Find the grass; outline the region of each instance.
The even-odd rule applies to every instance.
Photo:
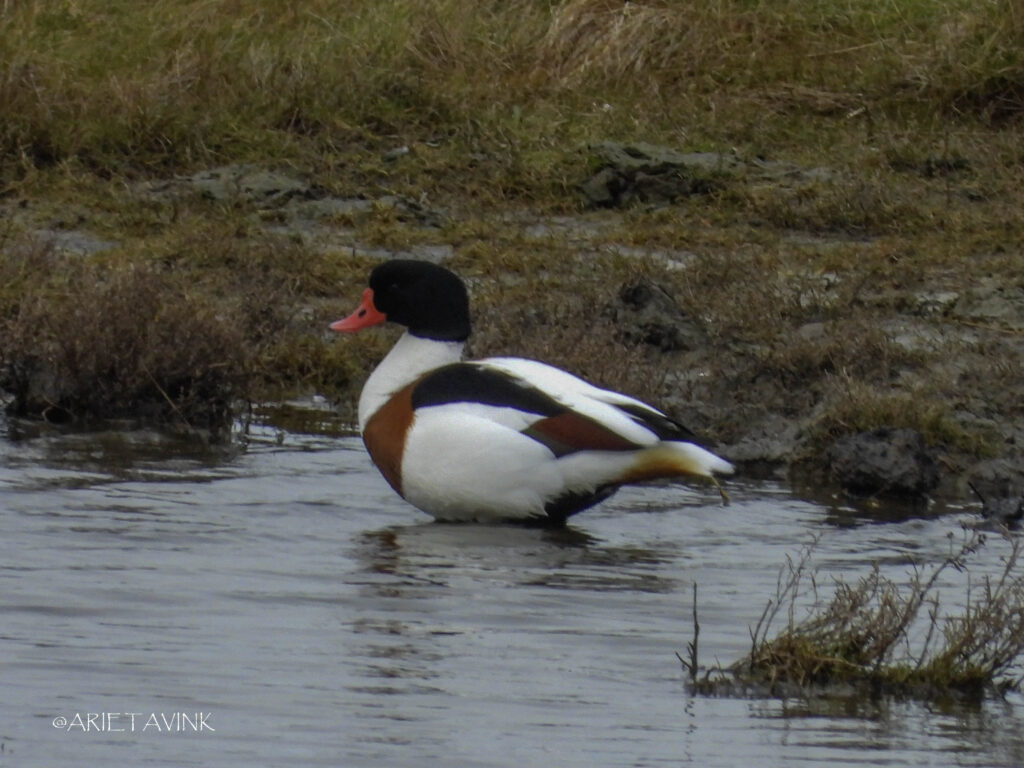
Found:
[[[915,3],[708,0],[684,5],[658,2],[619,4],[599,0],[493,3],[441,0],[411,5],[394,0],[360,0],[342,5],[316,0],[283,6],[265,0],[240,6],[199,2],[138,4],[31,0],[2,7],[0,93],[9,108],[0,139],[8,175],[74,159],[101,173],[150,171],[241,158],[315,158],[328,165],[357,146],[376,148],[415,141],[426,157],[430,142],[478,149],[509,194],[549,192],[553,180],[536,172],[564,162],[565,147],[594,138],[618,138],[637,133],[676,143],[728,145],[756,126],[762,140],[797,128],[792,111],[832,118],[861,110],[878,130],[887,116],[966,116],[989,122],[1013,118],[1024,104],[1024,19],[1012,1]]]
[[[129,415],[213,428],[227,422],[233,400],[240,392],[246,363],[240,323],[202,297],[191,295],[172,279],[141,266],[95,273],[92,268],[60,262],[44,251],[26,253],[16,272],[32,269],[34,281],[47,268],[53,269],[45,289],[26,291],[4,319],[0,355],[4,362],[2,387],[13,394],[15,413],[37,413],[54,422]]]
[[[808,454],[813,455],[816,450],[822,450],[838,436],[855,432],[868,431],[879,427],[912,428],[920,432],[928,445],[944,446],[950,451],[983,458],[992,458],[997,454],[999,440],[994,430],[968,429],[956,421],[953,415],[953,409],[947,399],[926,384],[914,389],[891,392],[881,391],[849,376],[831,377],[820,416],[813,425],[806,447]]]
[[[701,419],[720,439],[738,439],[752,411],[771,409],[812,419],[813,441],[896,416],[968,458],[991,454],[999,439],[962,426],[954,416],[966,382],[983,392],[987,382],[940,370],[921,384],[931,360],[949,350],[908,350],[885,323],[917,289],[956,288],[981,273],[1020,285],[1023,224],[1024,17],[1012,0],[926,2],[769,0],[494,2],[377,0],[226,3],[26,0],[0,6],[0,204],[6,224],[0,236],[0,365],[22,411],[100,416],[145,408],[172,417],[201,388],[199,370],[218,371],[216,400],[265,399],[310,389],[347,400],[387,340],[360,336],[339,345],[322,328],[353,301],[373,260],[352,251],[451,245],[450,264],[471,279],[480,336],[473,350],[538,356]],[[589,145],[611,140],[728,153],[751,165],[766,160],[822,174],[727,180],[678,203],[597,214],[585,211],[577,187],[594,168]],[[207,168],[246,162],[309,179],[314,193],[378,201],[371,208],[319,223],[336,244],[325,248],[267,226],[287,220],[283,205],[251,200],[146,194],[143,187]],[[665,287],[709,337],[707,356],[662,356],[618,338],[604,311],[624,282],[642,275]],[[39,245],[38,231],[86,231],[117,244],[111,251],[72,257]],[[971,352],[998,364],[998,379],[1012,382],[1012,337],[982,340]],[[195,359],[157,352],[175,344],[162,327],[211,342]],[[42,354],[64,383],[49,390],[27,372]],[[983,396],[997,419],[1018,409],[1012,390]],[[530,225],[568,215],[578,226],[536,235]],[[115,287],[147,297],[148,308],[121,308]],[[118,348],[123,333],[154,349],[125,358]],[[114,372],[123,383],[105,393],[88,382]],[[34,386],[54,403],[25,397]],[[177,360],[163,376],[155,360]]]
[[[346,274],[364,275],[366,263],[348,264],[339,272],[322,275],[303,250],[286,241],[239,238],[186,225],[150,243],[146,258],[114,251],[101,260],[62,253],[46,240],[11,237],[0,265],[0,360],[3,364],[0,384],[12,398],[8,408],[18,415],[38,415],[53,422],[78,422],[117,417],[138,417],[191,427],[220,429],[230,422],[234,402],[260,390],[267,396],[300,388],[327,390],[347,385],[358,377],[362,359],[357,349],[371,350],[372,341],[344,350],[310,338],[304,316],[327,317],[314,302]]]
[[[472,338],[470,354],[475,357],[504,354],[532,357],[573,371],[600,386],[633,393],[649,400],[659,400],[662,394],[663,378],[650,375],[657,358],[642,346],[623,338],[609,316],[609,308],[616,302],[618,286],[629,282],[637,274],[634,267],[614,259],[596,258],[589,261],[587,271],[570,258],[556,266],[549,264],[529,269],[518,278],[481,286],[473,295],[477,306],[473,320],[478,329]],[[566,295],[566,300],[553,304],[541,298],[553,291]]]
[[[724,669],[699,675],[696,634],[689,646],[688,660],[680,658],[696,691],[711,693],[756,687],[775,692],[805,691],[844,685],[878,694],[909,695],[930,698],[958,695],[975,697],[1018,689],[1022,681],[1020,659],[1024,649],[1024,579],[1016,571],[1022,545],[1019,539],[1004,533],[1009,549],[998,574],[971,580],[969,558],[985,544],[985,535],[972,531],[939,565],[914,569],[903,582],[884,575],[877,566],[852,584],[836,577],[828,588],[819,586],[811,567],[812,544],[780,571],[776,592],[751,632],[751,649],[747,657]],[[966,593],[958,613],[945,610],[940,601],[940,579],[951,569],[967,574]],[[795,618],[807,599],[812,603],[803,619]],[[773,634],[773,628],[780,619],[785,625]]]

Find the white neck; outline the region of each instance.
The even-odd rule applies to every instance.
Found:
[[[397,391],[423,374],[438,367],[461,360],[465,342],[448,342],[421,338],[405,332],[369,377],[361,393],[358,409],[359,430],[363,431],[369,418]]]

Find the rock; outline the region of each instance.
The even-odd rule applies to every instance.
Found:
[[[25,357],[27,358],[6,361],[0,368],[0,390],[11,395],[11,399],[6,405],[5,411],[14,415],[39,414],[47,421],[60,422],[68,421],[69,415],[65,410],[53,404],[60,403],[65,398],[66,392],[57,373],[38,357]]]
[[[598,171],[591,177],[580,184],[580,190],[591,206],[596,207],[611,207],[617,204],[627,183],[621,179],[614,169],[605,168]]]
[[[383,153],[382,158],[386,161],[394,161],[410,153],[410,149],[406,144],[387,151]]]
[[[990,521],[1007,525],[1017,525],[1024,517],[1024,495],[1019,494],[1007,496],[983,496],[976,490],[974,490],[982,504],[981,514]]]
[[[392,208],[401,220],[414,222],[427,227],[441,227],[445,216],[411,199],[388,195],[376,199],[340,198],[329,195],[325,189],[301,177],[268,169],[252,164],[236,164],[207,169],[191,175],[156,181],[142,182],[134,188],[141,196],[161,200],[196,194],[205,199],[216,201],[234,201],[263,210],[272,209],[280,212],[280,218],[286,221],[296,218],[315,220],[344,214],[365,213],[377,206]]]
[[[134,190],[141,196],[153,199],[171,199],[190,194],[196,194],[205,199],[217,201],[237,201],[247,204],[282,204],[295,197],[308,198],[324,196],[306,180],[263,168],[253,164],[232,164],[203,170],[190,175],[155,181],[145,181],[135,185]]]
[[[950,311],[951,316],[958,320],[1010,331],[1024,331],[1024,286],[1001,283],[992,278],[984,278],[960,295]]]
[[[803,168],[790,164],[763,160],[745,161],[731,154],[712,152],[683,152],[670,148],[639,142],[630,144],[603,142],[591,147],[596,169],[593,175],[580,184],[580,190],[592,207],[611,207],[628,205],[636,201],[659,204],[667,204],[689,196],[707,194],[722,188],[729,182],[743,179],[766,180],[778,185],[793,182],[830,180],[834,174],[826,168]]]
[[[454,247],[449,244],[441,244],[437,245],[425,244],[412,245],[408,250],[395,251],[388,258],[401,258],[425,261],[437,264],[451,259],[454,255]]]
[[[793,335],[796,338],[806,342],[823,342],[827,337],[827,328],[824,322],[817,321],[813,321],[804,324],[797,328]]]
[[[187,183],[205,197],[220,201],[237,198],[249,201],[282,201],[298,195],[309,196],[311,189],[309,183],[299,179],[252,165],[234,165],[205,170],[186,178]]]
[[[659,286],[648,280],[639,280],[622,285],[617,301],[605,308],[605,316],[612,321],[623,338],[634,343],[644,343],[657,347],[663,351],[692,350],[704,346],[707,341],[705,332],[692,320],[684,314],[670,294]]]
[[[300,176],[268,169],[252,164],[232,164],[204,170],[190,175],[155,181],[140,182],[133,188],[140,197],[164,203],[197,198],[221,203],[228,202],[247,213],[249,220],[271,234],[287,238],[312,250],[325,253],[376,258],[414,258],[436,262],[450,258],[455,249],[449,244],[416,244],[405,250],[378,248],[358,242],[351,220],[373,216],[378,209],[402,222],[425,228],[440,229],[446,221],[445,214],[428,208],[418,201],[388,194],[375,198],[349,198],[333,196],[324,188]]]
[[[75,229],[67,230],[61,230],[44,228],[35,230],[34,233],[40,241],[51,246],[55,252],[76,256],[89,256],[99,252],[117,247],[118,243],[114,241],[100,239],[87,232]]]
[[[610,207],[629,204],[638,200],[643,202],[668,203],[687,196],[708,193],[719,186],[715,179],[717,175],[737,167],[740,163],[733,156],[716,153],[682,153],[670,148],[643,143],[627,144],[604,142],[592,148],[598,162],[598,169],[590,178],[581,183],[580,188],[589,203],[595,207]]]
[[[935,456],[926,446],[920,433],[910,428],[880,428],[847,436],[837,439],[828,452],[828,464],[833,475],[843,488],[855,493],[869,495],[924,496],[939,484],[939,470]]]
[[[343,198],[328,196],[314,199],[294,198],[289,200],[283,209],[287,219],[293,220],[316,221],[323,219],[348,215],[366,214],[373,210],[374,201],[368,199],[354,198]]]
[[[960,298],[960,292],[950,291],[936,290],[938,291],[920,291],[909,296],[909,308],[912,313],[922,316],[939,316],[948,314],[957,303]]]

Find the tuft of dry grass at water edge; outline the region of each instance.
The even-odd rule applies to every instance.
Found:
[[[689,659],[680,657],[694,690],[710,694],[763,689],[784,696],[844,686],[874,695],[913,696],[928,699],[956,696],[976,698],[1018,689],[1022,681],[1020,661],[1024,648],[1024,579],[1015,572],[1021,552],[1021,541],[1003,530],[1000,537],[1008,548],[997,573],[971,580],[972,556],[985,547],[987,534],[968,531],[959,543],[952,541],[949,555],[937,565],[913,569],[903,581],[883,574],[878,566],[852,583],[838,577],[819,585],[812,561],[814,542],[780,570],[775,595],[768,600],[761,617],[750,630],[751,648],[749,654],[726,669],[704,670],[699,666],[697,636],[689,645]],[[951,611],[941,603],[940,585],[948,570],[967,575],[962,607]]]

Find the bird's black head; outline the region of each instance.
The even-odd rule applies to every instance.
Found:
[[[464,284],[458,276],[446,268],[427,262],[412,260],[391,260],[380,265],[371,272],[369,282],[373,304],[390,321],[406,326],[411,334],[424,338],[445,341],[465,341],[470,333],[470,325],[468,295]]]

